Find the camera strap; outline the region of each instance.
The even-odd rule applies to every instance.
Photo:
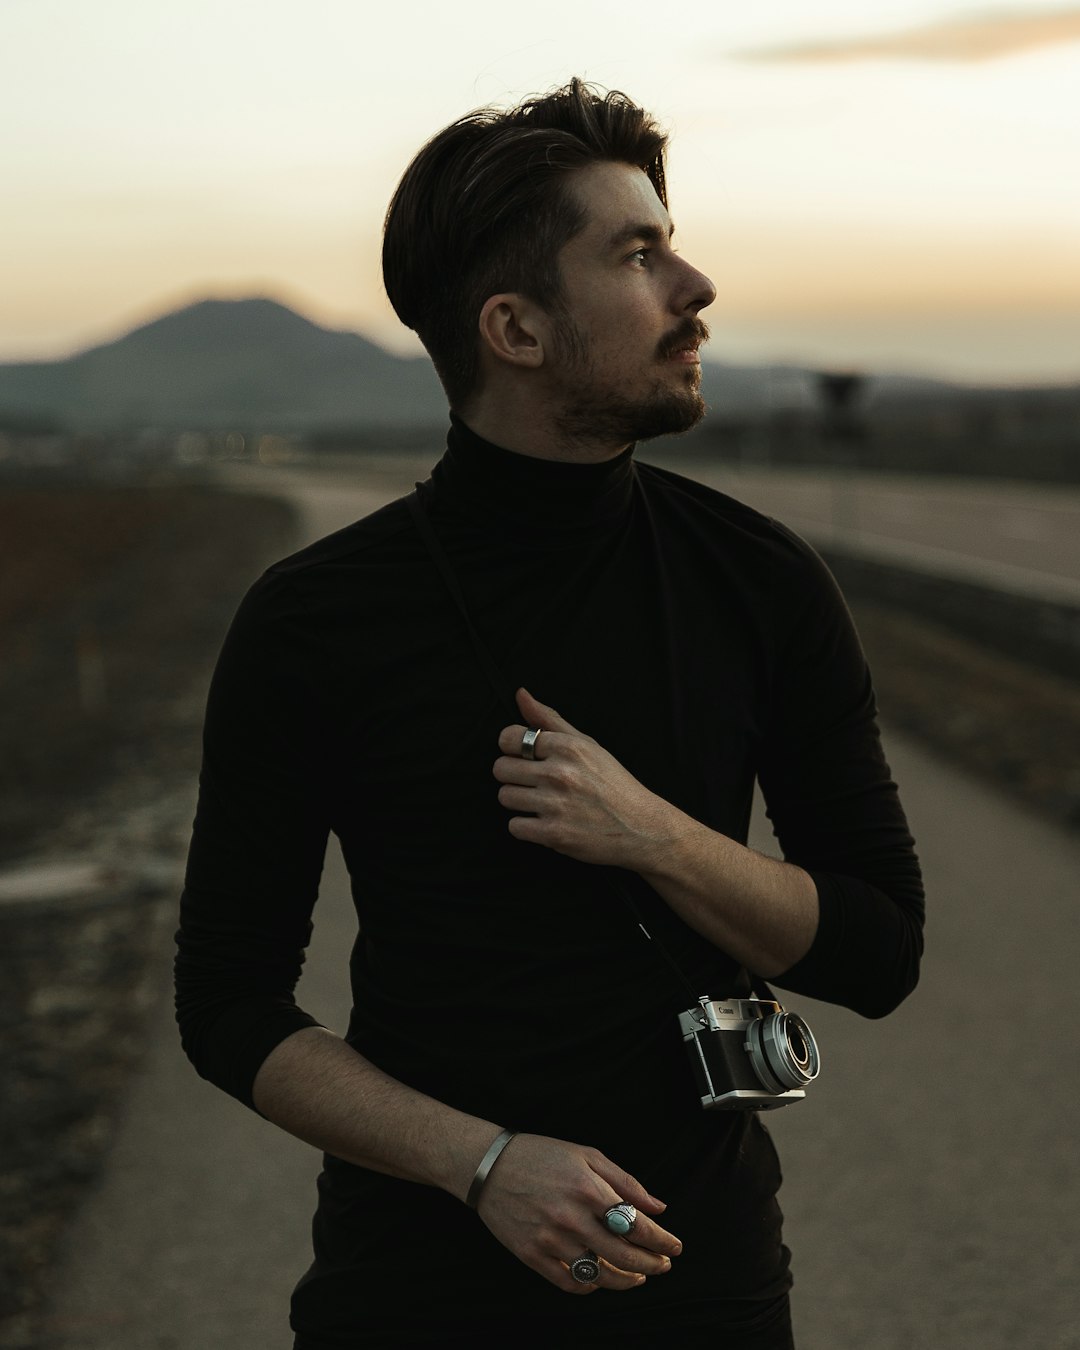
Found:
[[[408,495],[405,500],[419,533],[449,592],[462,618],[478,660],[499,701],[512,715],[515,720],[520,716],[515,697],[506,678],[474,626],[458,579],[432,526],[422,501],[423,484],[417,483],[414,492]]]
[[[512,687],[474,625],[459,581],[432,525],[423,501],[426,484],[418,482],[405,501],[419,534],[447,589],[462,619],[480,665],[500,704],[508,710],[515,722],[521,716]],[[685,972],[662,942],[653,936],[646,927],[637,901],[625,884],[618,881],[610,874],[616,869],[606,868],[609,885],[628,906],[639,929],[663,957],[679,981],[688,990],[692,1005],[700,996]],[[746,998],[751,997],[752,981],[746,967],[739,967],[729,997]]]

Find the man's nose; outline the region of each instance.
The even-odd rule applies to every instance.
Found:
[[[687,262],[687,274],[683,283],[683,294],[686,298],[681,306],[684,311],[696,315],[703,309],[712,304],[716,298],[716,288],[710,279]]]

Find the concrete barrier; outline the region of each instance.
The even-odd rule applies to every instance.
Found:
[[[942,624],[951,631],[1014,658],[1073,680],[1080,678],[1080,605],[1065,597],[1040,596],[993,584],[924,570],[892,561],[826,547],[820,549],[846,595],[854,599],[872,600]]]

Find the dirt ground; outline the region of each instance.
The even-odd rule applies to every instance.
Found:
[[[146,987],[148,956],[169,944],[175,923],[175,871],[190,824],[205,687],[222,636],[241,594],[265,565],[291,548],[293,516],[279,501],[194,488],[7,488],[0,498],[0,861],[10,868],[28,860],[93,861],[106,870],[100,894],[61,903],[0,903],[0,1309],[0,1348],[38,1347],[35,1321],[62,1226],[94,1179],[111,1136],[114,1105],[143,1049],[145,1013],[156,992]]]
[[[939,754],[964,767],[1031,806],[1048,822],[1080,830],[1080,680],[1071,681],[986,649],[928,621],[882,607],[863,597],[848,597],[872,668],[883,720],[920,738]]]

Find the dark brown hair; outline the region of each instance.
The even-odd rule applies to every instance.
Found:
[[[421,149],[406,170],[389,205],[384,227],[383,274],[387,293],[400,320],[418,334],[431,356],[452,407],[460,406],[474,388],[478,372],[478,316],[488,297],[501,292],[520,292],[557,315],[563,307],[558,252],[585,224],[584,211],[567,187],[571,172],[597,162],[623,162],[643,169],[666,207],[664,152],[667,138],[648,114],[618,91],[604,93],[575,78],[569,85],[508,110],[485,108],[469,113],[440,132]]]

